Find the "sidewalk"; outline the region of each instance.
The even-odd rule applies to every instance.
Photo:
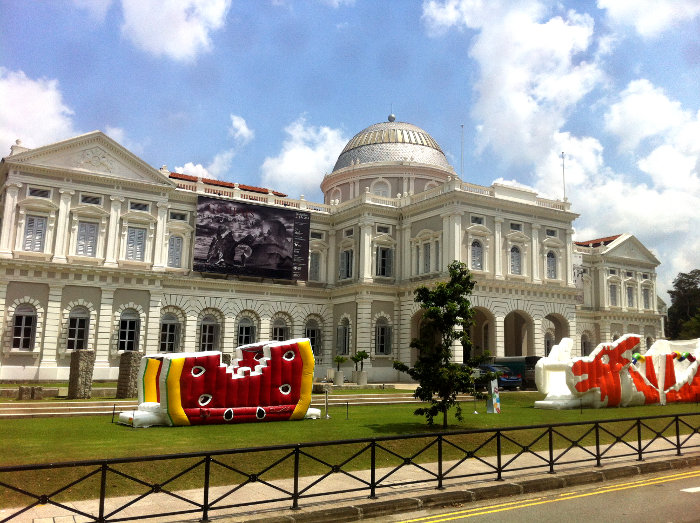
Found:
[[[291,499],[258,506],[209,511],[210,520],[230,522],[350,521],[379,517],[385,514],[417,510],[560,488],[655,472],[700,466],[700,450],[679,456],[664,442],[657,441],[649,450],[668,449],[641,462],[631,457],[608,460],[598,469],[593,462],[556,466],[554,474],[549,474],[546,467],[538,471],[504,471],[502,481],[495,481],[496,476],[488,465],[474,458],[465,460],[452,474],[468,474],[488,473],[488,475],[444,481],[444,490],[437,490],[434,478],[413,463],[402,467],[381,482],[385,487],[377,489],[377,500],[368,500],[369,490],[362,482],[371,480],[369,471],[332,474],[305,493],[319,496],[299,499],[300,510],[291,510]],[[117,513],[114,517],[137,518],[163,511],[189,510],[196,507],[165,494],[155,493]],[[234,494],[216,501],[230,491],[231,487],[211,487],[209,500],[217,505],[281,498],[280,492],[258,481],[244,486]],[[80,523],[91,520],[51,505],[36,507],[12,521],[43,523]],[[98,515],[99,500],[85,500],[66,504],[87,514]],[[201,521],[201,513],[155,518],[149,521],[178,522]],[[516,468],[543,464],[542,458],[527,452],[517,458]],[[130,497],[106,499],[105,515],[134,499]],[[177,493],[198,503],[203,502],[201,489]],[[565,457],[571,461],[586,457],[585,451],[579,448],[570,450]],[[365,487],[360,491],[347,494],[323,495],[327,491]],[[300,492],[312,484],[319,476],[299,478]],[[268,482],[291,492],[292,479]],[[375,472],[378,481],[394,470],[386,467]],[[437,473],[437,463],[420,465],[431,472]],[[0,520],[8,517],[12,510],[0,510]],[[455,462],[444,462],[443,472],[448,472]],[[700,435],[695,434],[689,444],[700,444]],[[405,481],[423,481],[412,485],[395,485]],[[495,457],[483,460],[495,466]],[[507,463],[513,456],[504,456],[502,462]],[[630,449],[619,447],[618,454]]]

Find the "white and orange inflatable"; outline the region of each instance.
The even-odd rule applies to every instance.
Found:
[[[535,402],[535,408],[565,409],[569,408],[629,406],[678,402],[696,402],[700,400],[700,374],[698,370],[700,363],[700,340],[677,341],[657,340],[644,355],[634,351],[640,341],[640,336],[633,334],[627,334],[612,342],[598,345],[589,356],[571,358],[573,342],[570,338],[565,338],[553,348],[549,355],[537,362],[535,372],[536,383],[539,391],[548,395],[544,400]]]
[[[221,363],[221,352],[180,353],[144,356],[140,367],[139,410],[122,412],[118,422],[136,427],[145,427],[157,425],[173,426],[291,420],[320,417],[319,409],[310,409],[314,364],[314,359],[309,340],[305,338],[278,342],[259,343],[238,347],[231,366]]]

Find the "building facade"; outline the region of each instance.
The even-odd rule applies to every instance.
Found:
[[[0,230],[0,308],[4,313],[0,337],[0,380],[67,379],[71,352],[86,349],[96,350],[94,379],[115,379],[123,351],[162,352],[217,350],[232,354],[236,346],[259,340],[310,337],[316,357],[318,379],[334,366],[333,357],[365,350],[372,356],[366,365],[373,383],[406,379],[391,368],[394,359],[412,363],[417,356],[409,342],[420,333],[422,314],[412,295],[415,287],[442,279],[451,260],[460,260],[468,264],[477,281],[472,299],[476,312],[472,335],[475,353],[486,350],[497,356],[542,355],[563,336],[574,337],[583,352],[600,342],[634,328],[652,341],[663,335],[654,286],[657,261],[634,237],[625,234],[603,245],[574,243],[570,202],[540,198],[533,190],[501,184],[484,187],[460,181],[434,138],[417,126],[391,120],[365,128],[348,142],[331,173],[323,178],[324,204],[291,198],[271,190],[189,176],[152,167],[99,131],[30,150],[17,143],[0,163],[2,219]],[[303,281],[244,275],[202,273],[192,270],[197,228],[197,203],[200,195],[310,214],[308,277]],[[455,350],[455,361],[462,361],[461,347]],[[611,302],[615,283],[618,301]]]

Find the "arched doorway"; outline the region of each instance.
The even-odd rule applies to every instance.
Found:
[[[550,313],[542,319],[542,328],[544,335],[544,355],[547,356],[553,347],[561,342],[562,338],[570,336],[569,323],[565,317],[556,313]]]
[[[475,357],[483,355],[485,351],[489,351],[493,357],[495,354],[495,317],[488,309],[481,307],[474,307],[474,313],[473,322],[470,335],[472,342],[472,348],[471,357]],[[468,356],[464,354],[465,362]]]
[[[518,356],[535,355],[534,344],[533,320],[528,314],[523,311],[512,311],[504,318],[504,356]]]
[[[431,327],[430,321],[424,318],[424,310],[420,310],[413,315],[411,322],[411,341],[417,339],[424,343],[438,344],[441,342],[439,333],[435,329]],[[420,352],[418,348],[414,347],[411,347],[410,365],[414,364],[418,357]]]

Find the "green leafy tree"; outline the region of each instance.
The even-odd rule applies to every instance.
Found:
[[[347,360],[347,358],[343,356],[339,355],[336,355],[333,360],[337,365],[337,371],[340,372],[340,365],[346,362]]]
[[[473,369],[469,366],[452,362],[452,345],[457,340],[461,341],[465,356],[469,357],[471,353],[471,342],[469,333],[474,313],[470,303],[469,298],[475,284],[465,263],[454,261],[448,267],[450,277],[448,282],[439,282],[432,288],[421,286],[414,290],[415,301],[421,304],[424,311],[424,320],[428,322],[428,327],[419,337],[411,342],[411,347],[419,349],[419,355],[413,367],[409,367],[403,362],[395,361],[393,365],[395,369],[406,373],[420,384],[413,395],[430,405],[416,409],[413,414],[425,416],[429,425],[434,424],[434,418],[442,412],[443,418],[442,428],[447,428],[447,416],[450,409],[455,406],[457,419],[463,421],[462,410],[456,399],[458,393],[473,391],[474,382]]]
[[[696,269],[688,273],[679,273],[673,283],[673,290],[669,291],[672,303],[668,310],[667,334],[670,339],[688,339],[698,337],[692,334],[697,331],[689,328],[684,330],[685,324],[700,312],[700,269]]]
[[[694,317],[683,323],[680,333],[680,339],[691,339],[700,338],[700,311]]]

